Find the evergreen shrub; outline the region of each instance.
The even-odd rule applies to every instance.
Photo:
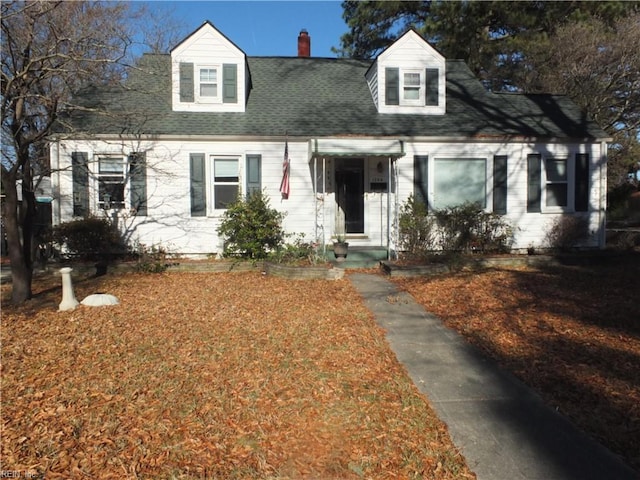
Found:
[[[411,195],[406,202],[401,206],[399,220],[400,248],[411,258],[427,259],[436,251],[446,254],[469,253],[507,253],[512,246],[514,229],[502,215],[486,212],[477,204],[468,202],[461,205],[433,211],[433,215],[429,215],[426,206],[421,202],[417,201]]]
[[[109,219],[93,216],[66,222],[53,227],[51,233],[51,241],[63,248],[63,254],[74,256],[84,260],[106,260],[125,255],[127,248],[121,235]]]
[[[255,260],[266,258],[270,252],[276,251],[283,244],[285,236],[282,226],[283,214],[270,207],[268,199],[264,193],[257,191],[245,197],[241,197],[227,207],[217,231],[224,239],[224,256],[232,256]]]
[[[409,257],[415,259],[425,259],[437,249],[436,235],[437,233],[437,226],[434,217],[428,215],[427,208],[424,203],[416,199],[412,194],[401,207],[399,217],[399,241],[401,250]]]

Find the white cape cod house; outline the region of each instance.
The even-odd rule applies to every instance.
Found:
[[[54,224],[93,214],[114,217],[129,239],[188,255],[221,253],[223,244],[216,231],[227,203],[255,189],[264,191],[273,207],[285,213],[284,230],[326,246],[337,231],[344,230],[351,245],[383,247],[396,252],[398,208],[412,194],[426,202],[430,211],[470,201],[478,202],[488,211],[503,214],[515,228],[514,249],[542,246],[548,227],[561,215],[574,215],[586,218],[590,227],[586,247],[604,247],[607,135],[565,96],[498,94],[487,92],[462,61],[445,59],[412,29],[373,60],[310,57],[308,33],[300,32],[298,57],[249,57],[207,21],[166,55],[144,55],[123,86],[85,92],[86,109],[67,120],[74,125],[73,133],[59,134],[51,143]],[[289,195],[280,193],[286,144],[289,161]]]

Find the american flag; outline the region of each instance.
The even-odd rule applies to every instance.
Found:
[[[290,161],[288,153],[288,140],[285,140],[285,145],[283,165],[283,176],[280,187],[280,191],[283,199],[288,199],[290,192]]]

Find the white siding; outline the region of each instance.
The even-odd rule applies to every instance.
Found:
[[[377,81],[378,112],[383,113],[390,113],[394,114],[401,113],[413,114],[418,113],[432,115],[442,115],[446,113],[446,62],[444,58],[415,32],[409,31],[386,50],[379,56],[373,68],[377,70],[377,75],[370,78]],[[422,72],[427,68],[437,68],[439,72],[439,100],[437,106],[417,106],[385,105],[386,93],[385,89],[386,81],[385,68],[415,69]],[[369,87],[374,87],[370,80]]]
[[[294,234],[303,234],[312,242],[315,231],[315,207],[311,173],[308,158],[308,143],[289,143],[289,155],[291,159],[291,193],[288,199],[282,199],[279,189],[282,176],[284,142],[193,142],[167,141],[148,145],[101,142],[66,142],[60,146],[60,155],[57,157],[57,144],[52,145],[52,154],[59,159],[59,170],[53,179],[57,193],[54,223],[71,220],[73,211],[71,152],[80,151],[89,153],[90,170],[95,168],[94,155],[108,153],[128,153],[134,151],[146,151],[148,169],[147,174],[148,216],[136,217],[123,210],[119,217],[120,228],[132,239],[148,245],[164,243],[171,251],[204,254],[221,252],[221,242],[216,232],[223,212],[211,209],[209,196],[207,216],[202,217],[190,217],[190,202],[189,153],[204,153],[208,177],[211,169],[210,155],[231,156],[239,158],[240,190],[245,191],[246,154],[260,154],[262,158],[262,186],[269,199],[272,207],[285,213],[284,226],[287,232]],[[91,207],[95,212],[97,203],[95,178],[90,187]],[[207,194],[211,194],[211,187],[208,182]],[[96,211],[100,215],[105,213]]]
[[[244,191],[247,154],[260,154],[262,159],[262,186],[273,208],[285,213],[284,228],[291,235],[303,234],[308,241],[332,242],[336,206],[334,190],[334,158],[326,157],[324,162],[326,194],[314,194],[314,165],[310,162],[309,141],[289,141],[289,154],[291,161],[291,191],[289,199],[282,199],[279,189],[282,176],[284,141],[224,141],[177,141],[133,142],[68,141],[52,145],[51,155],[54,172],[52,176],[54,223],[71,220],[73,211],[71,153],[75,151],[88,152],[91,170],[95,169],[95,155],[107,153],[126,155],[131,152],[146,152],[147,166],[148,215],[138,217],[123,209],[117,220],[121,229],[130,241],[138,241],[147,245],[162,244],[171,251],[186,254],[209,254],[221,252],[221,242],[216,232],[223,212],[209,208],[206,217],[192,217],[190,213],[190,190],[189,153],[205,153],[206,169],[211,169],[210,154],[239,157],[240,189]],[[396,212],[413,191],[413,155],[427,155],[430,162],[439,157],[462,158],[487,158],[488,209],[491,209],[492,163],[494,155],[508,155],[508,176],[507,219],[516,227],[514,248],[544,247],[546,231],[560,213],[527,213],[527,153],[547,152],[554,155],[573,156],[577,153],[588,153],[590,160],[590,210],[583,215],[588,218],[592,235],[587,246],[602,246],[606,187],[602,145],[598,143],[581,145],[514,143],[450,143],[406,142],[405,155],[397,160],[397,190],[392,189],[390,197],[384,192],[372,192],[365,187],[365,233],[349,240],[355,245],[387,246],[387,224],[391,222],[391,238],[395,235]],[[394,181],[386,176],[389,158],[358,156],[356,152],[372,145],[372,140],[354,139],[353,145],[344,149],[354,152],[353,158],[364,158],[365,186],[376,180],[387,181],[390,187]],[[98,216],[105,213],[95,210],[97,204],[95,179],[90,192],[91,207]],[[429,176],[429,190],[433,189],[432,167]],[[317,168],[322,169],[323,161],[320,157]],[[377,167],[382,162],[382,175]],[[209,185],[206,193],[212,193]]]
[[[374,103],[377,109],[379,109],[379,90],[378,73],[377,62],[372,69],[367,71],[366,78]]]
[[[602,234],[606,204],[605,192],[606,188],[606,175],[601,166],[603,157],[607,153],[602,151],[599,143],[590,144],[520,143],[505,144],[501,143],[463,143],[455,144],[433,143],[406,144],[406,156],[398,160],[399,180],[399,203],[404,202],[413,191],[413,155],[429,155],[430,166],[437,157],[464,158],[487,158],[487,209],[491,211],[492,201],[491,189],[493,182],[493,155],[508,155],[507,219],[516,228],[514,248],[524,250],[531,246],[538,248],[546,247],[547,230],[564,213],[558,212],[549,212],[527,213],[527,155],[533,153],[574,159],[576,153],[588,153],[590,162],[590,188],[589,211],[575,213],[588,219],[591,235],[588,242],[584,246],[594,247],[603,246]],[[433,168],[429,168],[429,194],[433,195]],[[574,189],[570,184],[570,193]]]
[[[249,80],[247,76],[244,53],[228,40],[219,32],[209,24],[205,24],[190,37],[171,52],[172,74],[172,102],[174,111],[204,111],[227,112],[245,112],[245,102]],[[223,64],[237,64],[237,103],[212,103],[180,102],[179,67],[181,62],[193,63],[195,67],[194,78],[198,78],[198,66],[216,66],[221,68]],[[220,89],[222,82],[222,72],[220,69],[219,75]],[[197,90],[197,81],[195,86]]]

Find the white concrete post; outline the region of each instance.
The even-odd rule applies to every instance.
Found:
[[[60,271],[62,278],[62,300],[59,306],[59,311],[74,310],[79,304],[75,296],[71,279],[71,274],[72,268],[65,267],[60,269]]]

